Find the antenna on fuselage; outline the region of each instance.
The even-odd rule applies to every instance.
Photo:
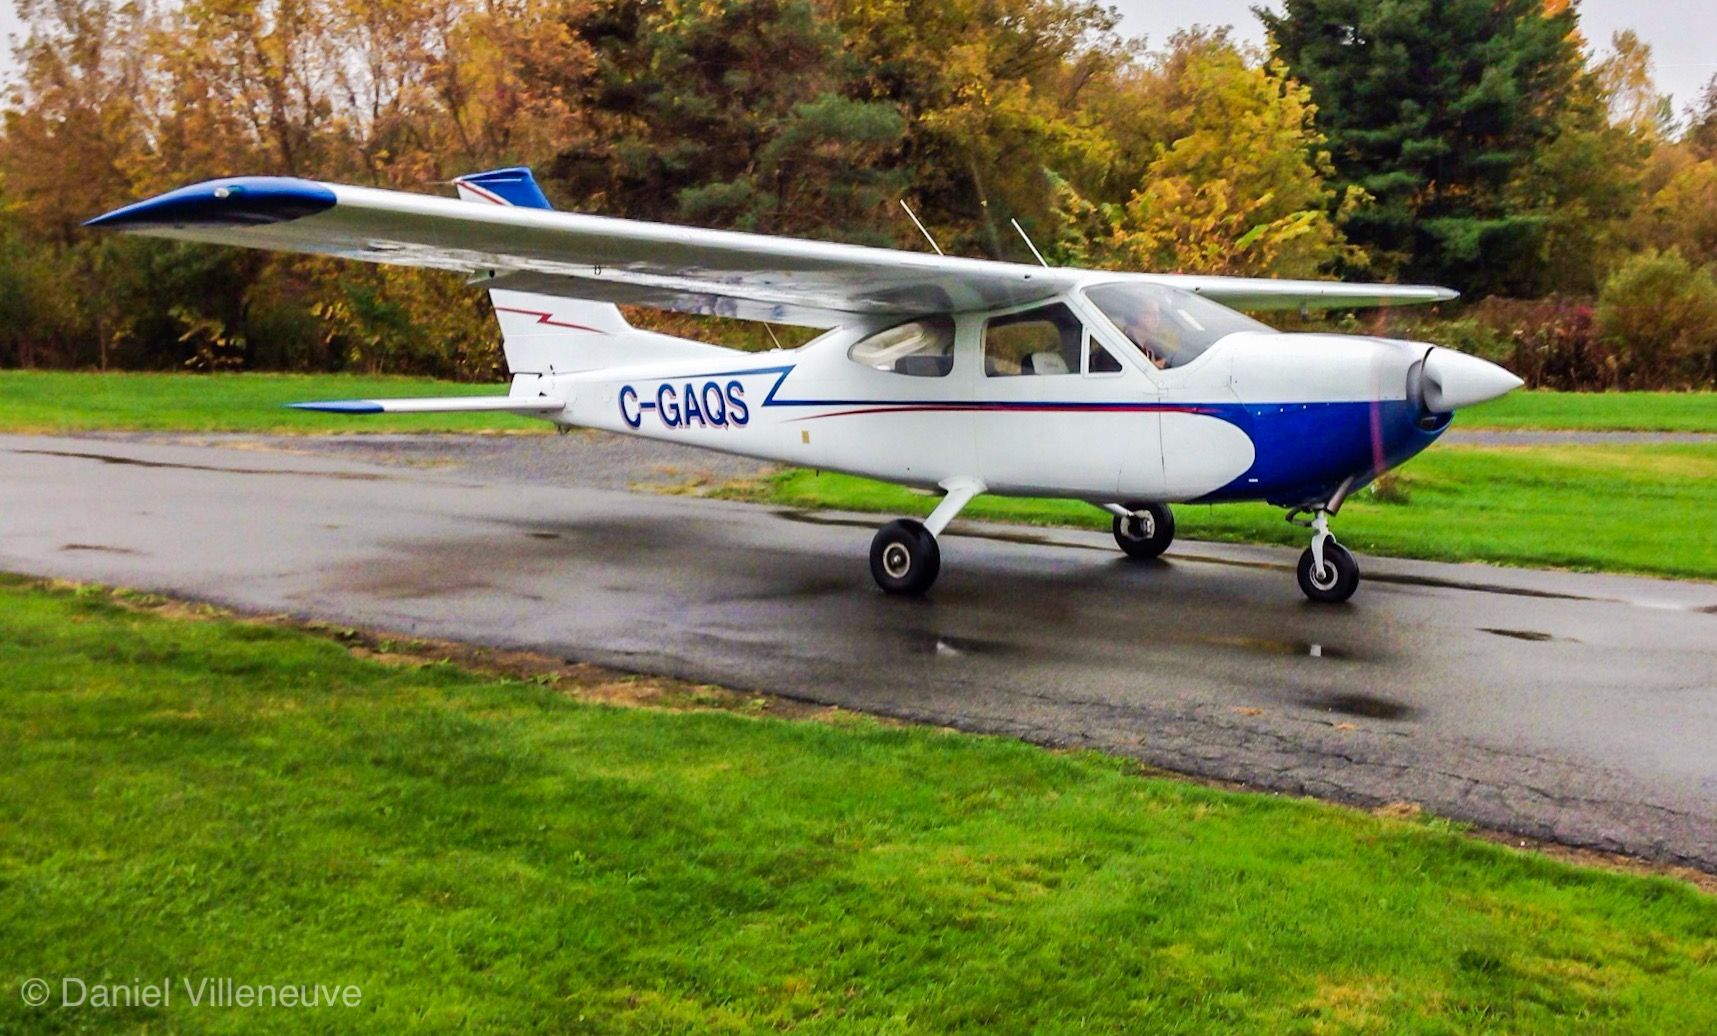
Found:
[[[1010,217],[1010,222],[1042,267],[1048,268],[1049,265],[1032,241],[1027,233],[1016,218]]]
[[[940,256],[946,255],[904,199],[903,197],[899,203],[913,223],[925,238],[935,252]]]

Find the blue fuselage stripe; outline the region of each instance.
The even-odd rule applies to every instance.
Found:
[[[1254,459],[1247,471],[1200,501],[1215,502],[1264,499],[1287,507],[1325,499],[1350,477],[1362,483],[1414,456],[1435,441],[1449,423],[1446,415],[1421,426],[1422,413],[1406,400],[1283,403],[1106,401],[873,399],[869,398],[783,399],[778,397],[794,365],[648,379],[665,383],[692,382],[761,375],[776,376],[761,405],[766,408],[820,408],[837,412],[809,415],[804,420],[891,413],[962,412],[1037,413],[1184,413],[1215,418],[1239,428],[1254,445]]]

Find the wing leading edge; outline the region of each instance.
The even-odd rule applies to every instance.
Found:
[[[85,224],[144,235],[448,270],[468,274],[485,286],[694,313],[822,327],[1027,303],[1051,297],[1097,275],[1092,271],[1027,265],[471,202],[413,193],[273,177],[241,177],[193,185],[109,212]],[[1143,274],[1101,275],[1169,284],[1233,306],[1255,309],[1324,309],[1432,302],[1456,297],[1444,288]]]

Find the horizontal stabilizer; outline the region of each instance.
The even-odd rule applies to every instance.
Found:
[[[524,414],[548,414],[564,409],[566,401],[544,396],[531,397],[517,396],[466,396],[462,397],[431,397],[318,401],[287,404],[291,408],[314,411],[349,414],[494,412]]]

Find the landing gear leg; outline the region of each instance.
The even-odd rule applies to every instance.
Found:
[[[870,570],[878,586],[891,595],[918,596],[928,591],[940,573],[940,554],[937,537],[969,501],[984,490],[984,484],[976,479],[954,478],[940,484],[947,494],[925,522],[899,518],[880,529],[873,540],[870,551]]]
[[[1341,603],[1349,599],[1357,589],[1360,577],[1359,568],[1351,553],[1339,544],[1329,530],[1330,509],[1319,507],[1310,523],[1297,520],[1297,512],[1290,514],[1289,519],[1313,529],[1311,546],[1301,555],[1297,568],[1297,579],[1302,592],[1311,600],[1318,603]]]

